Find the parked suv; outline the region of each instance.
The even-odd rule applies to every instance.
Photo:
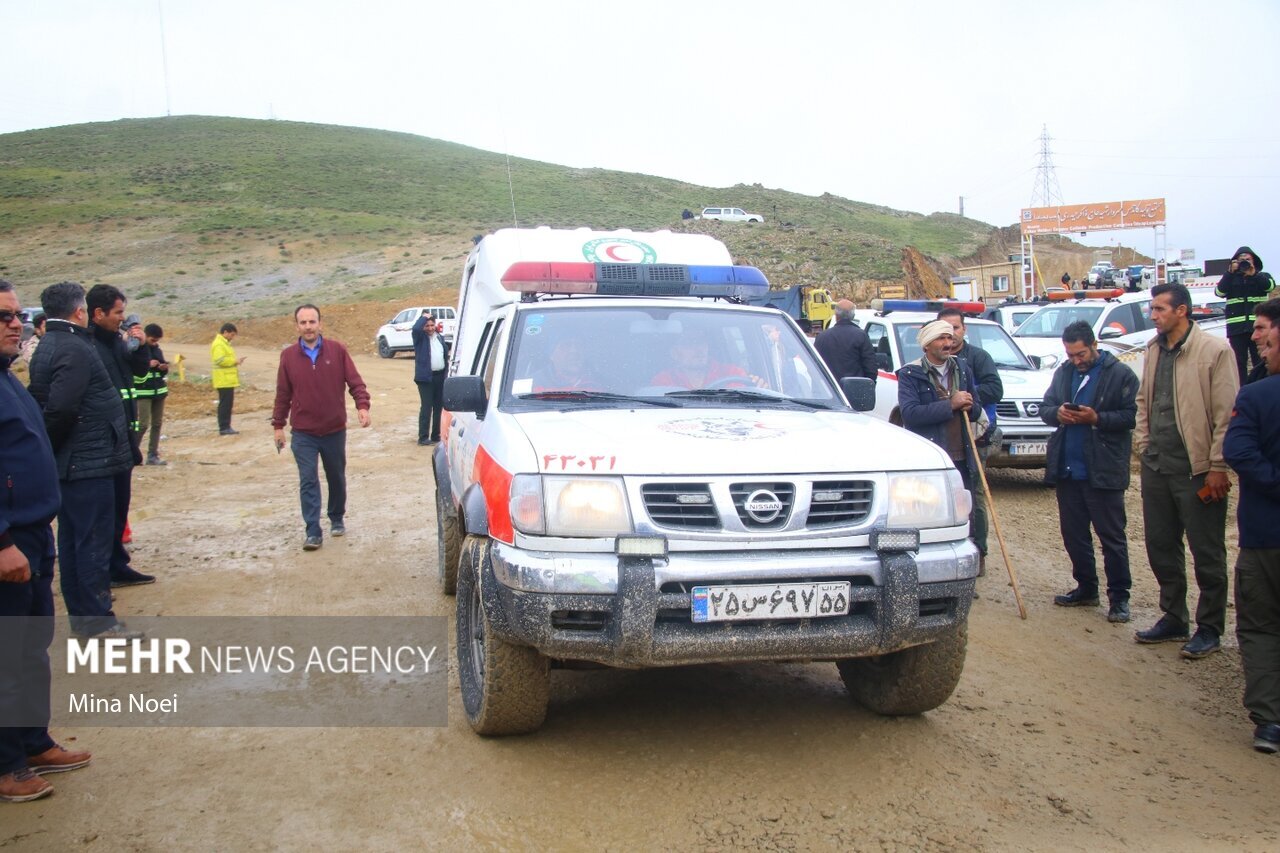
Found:
[[[710,207],[704,208],[699,218],[703,219],[734,222],[763,223],[762,215],[744,212],[742,209],[726,207]]]
[[[833,661],[852,698],[879,714],[918,714],[945,702],[961,677],[978,560],[968,534],[969,494],[945,453],[923,438],[859,413],[875,405],[870,379],[834,380],[794,321],[779,311],[738,302],[769,287],[759,269],[734,265],[724,244],[705,235],[546,229],[504,229],[482,239],[467,261],[460,290],[459,329],[444,390],[445,427],[433,457],[442,590],[456,594],[457,670],[465,717],[480,735],[518,734],[539,728],[548,709],[550,665],[589,662],[629,668],[754,661]],[[650,263],[611,263],[599,259],[629,255],[651,258]]]
[[[411,332],[414,324],[423,313],[429,313],[436,321],[442,335],[446,341],[452,343],[456,329],[456,310],[450,306],[409,307],[399,312],[390,320],[378,329],[375,340],[378,354],[384,358],[393,358],[397,352],[413,352],[413,345]]]
[[[1004,390],[1003,398],[997,405],[997,423],[1002,433],[1001,446],[993,449],[985,465],[991,468],[1043,468],[1046,462],[1048,436],[1054,431],[1039,418],[1040,406],[1051,379],[1051,373],[1038,370],[1001,326],[989,320],[966,318],[966,341],[985,350],[995,362]],[[893,311],[884,313],[866,309],[855,312],[856,319],[868,335],[876,352],[881,372],[877,385],[874,415],[899,425],[897,371],[903,364],[920,359],[922,352],[917,342],[918,331],[926,323],[936,318],[936,312]]]

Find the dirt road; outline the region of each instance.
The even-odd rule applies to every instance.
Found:
[[[58,792],[47,800],[1,808],[0,848],[43,850],[516,848],[593,849],[991,849],[996,850],[1277,849],[1280,827],[1274,803],[1280,760],[1252,752],[1233,635],[1224,653],[1197,663],[1178,659],[1176,645],[1138,647],[1131,631],[1154,620],[1156,593],[1142,550],[1136,489],[1129,494],[1135,623],[1110,626],[1103,610],[1053,608],[1050,596],[1071,586],[1052,493],[1028,474],[996,472],[992,485],[1030,613],[1020,621],[999,562],[993,561],[974,606],[966,673],[952,701],[919,719],[882,719],[848,700],[832,664],[698,667],[665,671],[556,671],[548,723],[536,736],[491,741],[475,737],[465,722],[453,680],[447,729],[63,729],[54,733],[96,753],[92,768],[52,778]],[[135,472],[134,563],[161,578],[155,585],[119,591],[119,614],[448,615],[454,604],[435,589],[435,524],[427,450],[415,445],[417,402],[410,359],[356,358],[373,392],[373,427],[349,434],[349,536],[304,555],[292,458],[274,453],[265,409],[236,413],[237,438],[216,436],[213,401],[187,394],[177,413],[203,407],[202,417],[170,420],[161,450],[172,464]],[[251,380],[268,391],[275,355],[267,350],[246,350]],[[261,406],[267,394],[245,396]]]

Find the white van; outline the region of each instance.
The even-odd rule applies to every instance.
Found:
[[[434,452],[439,577],[445,593],[456,593],[458,674],[466,716],[478,734],[512,734],[536,730],[546,716],[551,661],[643,667],[719,662],[803,659],[834,662],[851,696],[881,714],[915,714],[934,708],[949,697],[963,669],[967,619],[978,569],[977,550],[967,537],[970,497],[948,457],[931,442],[861,413],[875,406],[871,380],[849,378],[839,387],[793,320],[778,310],[740,304],[769,285],[758,269],[734,265],[724,244],[702,234],[503,229],[481,240],[466,262],[460,291],[459,330],[445,391],[443,440]]]
[[[723,207],[706,207],[698,218],[703,219],[733,222],[762,223],[764,218],[760,214],[748,213],[739,208]]]
[[[402,309],[390,320],[379,328],[375,336],[375,344],[379,355],[384,358],[393,358],[398,352],[413,352],[412,327],[423,314],[430,314],[436,322],[442,335],[446,341],[452,343],[456,332],[456,312],[453,306],[421,306]]]

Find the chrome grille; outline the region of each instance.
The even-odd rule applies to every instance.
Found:
[[[642,486],[642,494],[646,510],[653,523],[659,526],[710,530],[719,529],[720,525],[719,517],[708,485],[704,483],[651,483]]]
[[[1022,413],[1020,412],[1016,401],[998,401],[996,407],[997,417],[1007,417],[1012,418],[1021,417]]]
[[[871,481],[820,481],[814,483],[807,524],[812,527],[843,524],[859,523],[865,520],[871,511],[874,487]]]
[[[737,515],[746,529],[764,530],[777,529],[784,527],[790,517],[794,502],[795,490],[794,484],[787,482],[759,482],[755,483],[735,483],[730,485],[730,492]],[[770,493],[776,497],[781,505],[774,516],[772,511],[766,513],[774,517],[760,519],[760,511],[754,515],[748,510],[747,503],[751,496],[761,491]]]

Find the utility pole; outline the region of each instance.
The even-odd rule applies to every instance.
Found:
[[[964,196],[959,196],[959,216],[963,218],[964,216]]]
[[[160,43],[162,55],[162,67],[164,82],[166,110],[166,117],[171,117],[169,71],[167,61],[167,51],[163,13],[163,0],[157,0],[160,31]]]

